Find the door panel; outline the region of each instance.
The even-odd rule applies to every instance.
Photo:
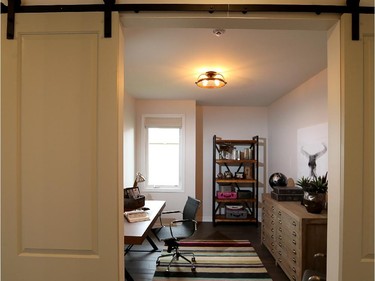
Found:
[[[342,240],[342,280],[361,280],[366,281],[374,280],[374,42],[374,15],[360,15],[360,41],[351,41],[351,15],[343,15],[341,22],[341,43],[342,59],[341,63],[342,75],[342,87],[341,91],[342,101],[342,162],[341,171],[343,182],[341,187],[343,191]]]
[[[28,253],[62,255],[68,254],[97,255],[98,240],[97,233],[98,210],[97,197],[97,131],[97,89],[96,84],[98,73],[96,59],[98,55],[96,34],[64,35],[59,36],[46,34],[47,35],[20,35],[22,56],[20,68],[21,90],[18,97],[19,157],[17,172],[20,178],[18,189],[17,204],[22,207],[18,223],[21,227],[21,254]],[[60,45],[64,46],[57,57],[55,53]],[[48,233],[44,230],[48,226]],[[65,80],[69,83],[60,83]],[[63,72],[59,69],[69,70]],[[42,87],[43,91],[38,90]]]
[[[122,99],[118,89],[122,77],[118,76],[119,58],[119,33],[118,14],[113,14],[113,38],[103,39],[102,13],[65,13],[61,14],[17,14],[15,40],[2,39],[2,100],[1,105],[2,194],[2,281],[92,280],[123,280],[123,238],[121,234],[123,219],[120,215],[122,187]],[[2,15],[2,37],[6,34],[6,15]]]

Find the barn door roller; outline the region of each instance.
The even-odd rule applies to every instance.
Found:
[[[352,16],[352,40],[358,41],[360,32],[359,31],[359,4],[360,0],[347,0],[346,4],[351,12]]]
[[[10,0],[9,2],[8,0],[8,5],[7,24],[7,39],[14,39],[15,20],[15,14],[18,9],[21,5],[21,0]]]
[[[104,37],[107,38],[111,38],[112,34],[112,14],[113,8],[115,4],[115,0],[103,0],[105,4],[104,15]]]

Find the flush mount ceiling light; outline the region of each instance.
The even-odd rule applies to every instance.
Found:
[[[220,88],[226,85],[227,83],[224,78],[223,75],[214,71],[208,71],[204,73],[200,75],[199,74],[198,80],[194,83],[198,86],[202,88],[206,88],[211,89],[216,88]]]
[[[225,32],[225,29],[215,29],[214,28],[213,33],[218,37],[222,36]]]

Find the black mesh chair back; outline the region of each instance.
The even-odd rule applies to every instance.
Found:
[[[182,254],[179,250],[179,241],[190,237],[194,234],[197,229],[196,215],[200,205],[200,201],[189,196],[182,211],[168,211],[162,212],[161,219],[161,227],[153,229],[153,232],[159,241],[164,241],[166,246],[168,246],[167,250],[168,254],[159,256],[156,263],[159,267],[160,263],[160,259],[171,256],[172,258],[169,263],[166,271],[169,271],[170,267],[172,263],[180,258],[185,260],[190,263],[193,271],[195,271],[195,265],[194,267],[195,258],[194,253],[189,252]],[[162,220],[162,214],[173,214],[178,212],[183,219],[176,219],[171,222],[169,226],[163,225]],[[191,261],[184,256],[187,255],[192,255],[192,259]]]
[[[195,220],[196,216],[198,210],[200,205],[200,201],[196,199],[189,196],[184,207],[183,212],[183,219],[186,219]]]

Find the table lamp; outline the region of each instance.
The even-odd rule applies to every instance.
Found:
[[[133,186],[134,188],[137,187],[139,182],[143,182],[147,179],[139,172],[137,172],[136,175],[135,180]]]

